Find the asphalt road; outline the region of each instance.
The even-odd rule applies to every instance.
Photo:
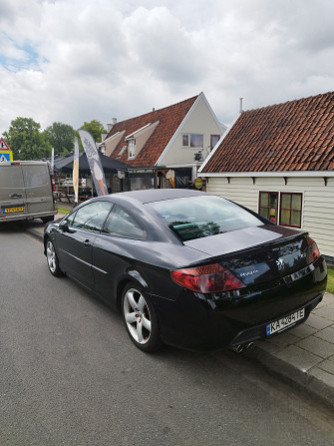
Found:
[[[129,340],[120,317],[67,278],[56,279],[49,273],[41,242],[24,231],[25,226],[0,224],[0,402],[0,445],[20,446],[33,445],[54,446],[65,445],[152,446],[205,446],[222,445],[227,446],[334,445],[334,415],[331,409],[322,407],[306,395],[271,376],[248,359],[230,352],[199,354],[168,348],[156,355],[146,355],[135,348]]]

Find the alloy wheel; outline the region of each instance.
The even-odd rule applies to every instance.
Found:
[[[57,262],[55,249],[52,242],[49,240],[47,243],[47,257],[48,265],[50,270],[53,274],[56,272],[57,266]]]
[[[147,344],[150,340],[152,332],[152,321],[150,311],[147,303],[143,295],[139,291],[134,288],[129,288],[124,295],[123,307],[124,317],[129,333],[136,342],[142,345]]]

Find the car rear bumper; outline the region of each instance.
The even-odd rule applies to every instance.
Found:
[[[247,344],[250,342],[257,340],[264,340],[272,338],[297,326],[306,321],[309,316],[311,311],[320,303],[323,297],[323,293],[321,293],[313,299],[306,305],[305,305],[293,311],[297,311],[303,309],[305,310],[305,314],[304,318],[293,324],[281,331],[272,335],[267,336],[267,325],[275,320],[271,320],[266,322],[239,332],[230,343],[228,347],[233,347],[238,345]],[[290,312],[282,316],[283,318],[288,316],[292,313]]]
[[[327,270],[325,261],[322,257],[310,271],[307,277],[292,283],[283,279],[276,283],[265,286],[261,290],[255,289],[249,289],[243,294],[236,292],[224,293],[217,295],[205,295],[197,294],[184,290],[175,302],[153,296],[153,302],[156,308],[161,327],[161,337],[165,343],[190,350],[214,350],[248,343],[257,339],[268,339],[266,328],[269,323],[284,317],[299,310],[304,308],[304,317],[283,330],[286,331],[306,321],[310,313],[322,299],[327,284]],[[269,337],[273,337],[280,333],[275,333]]]

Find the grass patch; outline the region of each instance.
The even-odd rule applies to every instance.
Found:
[[[334,294],[334,269],[332,269],[328,268],[327,272],[328,272],[327,290],[328,293]]]
[[[58,208],[58,213],[62,214],[66,214],[69,213],[70,209],[59,207]]]

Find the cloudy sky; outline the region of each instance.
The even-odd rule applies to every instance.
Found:
[[[0,0],[0,134],[9,128],[11,121],[19,117],[33,118],[45,128],[55,122],[62,122],[78,129],[83,123],[96,119],[106,126],[115,117],[120,121],[170,105],[204,92],[219,120],[225,124],[231,124],[239,112],[239,99],[243,97],[243,109],[251,109],[319,94],[334,90],[334,0],[73,0]]]

